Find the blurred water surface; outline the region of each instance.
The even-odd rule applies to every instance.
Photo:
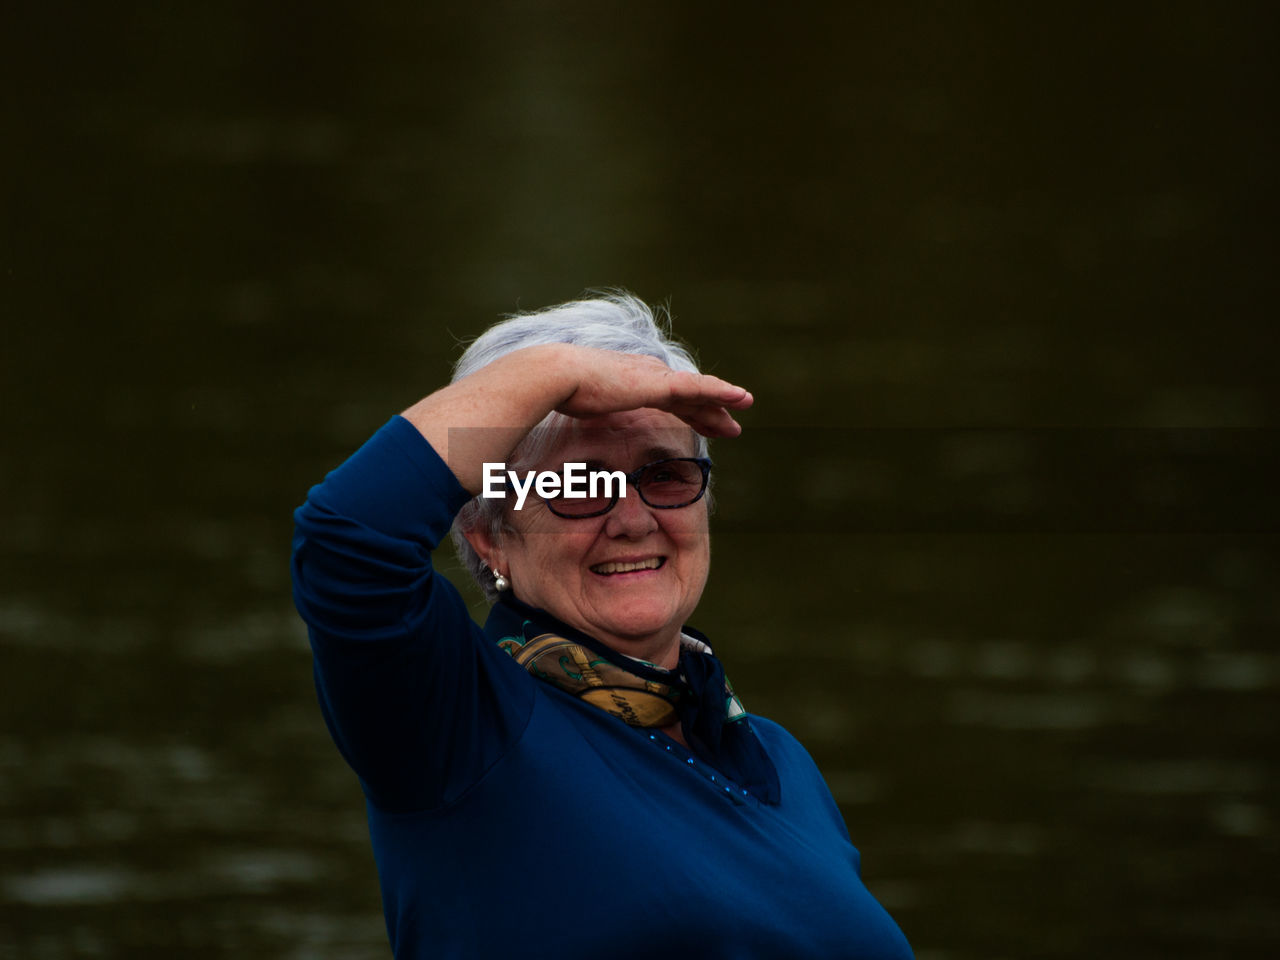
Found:
[[[314,701],[305,636],[288,598],[289,514],[308,488],[386,419],[445,379],[458,342],[505,313],[617,283],[670,307],[707,366],[757,393],[742,440],[720,444],[714,570],[697,622],[716,640],[749,707],[796,731],[822,765],[863,855],[864,876],[925,960],[1036,957],[1272,957],[1280,945],[1276,739],[1280,686],[1273,325],[1276,307],[1274,37],[1266,4],[1135,4],[1097,9],[964,5],[800,6],[759,20],[738,8],[663,2],[625,11],[569,2],[461,7],[209,4],[140,11],[49,6],[23,13],[10,61],[16,109],[6,164],[5,345],[0,354],[0,412],[9,449],[0,466],[0,957],[376,958],[387,953],[359,789],[328,741]]]

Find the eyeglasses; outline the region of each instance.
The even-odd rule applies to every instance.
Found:
[[[674,509],[688,506],[702,498],[707,489],[712,461],[707,458],[669,458],[648,463],[625,475],[626,483],[634,487],[643,502],[654,509]],[[567,497],[560,495],[544,500],[549,510],[559,517],[570,519],[585,519],[606,514],[616,506],[622,488],[616,476],[610,479],[601,478],[599,490],[609,495],[582,497]]]

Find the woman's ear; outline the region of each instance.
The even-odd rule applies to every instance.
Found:
[[[500,572],[505,572],[505,559],[497,539],[491,536],[488,526],[482,522],[462,531],[463,536],[487,566]]]

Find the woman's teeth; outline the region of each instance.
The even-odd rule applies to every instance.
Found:
[[[644,560],[633,562],[608,562],[592,566],[591,570],[597,573],[607,575],[650,569],[657,569],[662,563],[661,558],[654,557]]]

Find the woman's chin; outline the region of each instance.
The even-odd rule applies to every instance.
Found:
[[[638,646],[652,647],[655,643],[664,644],[677,639],[682,623],[665,604],[660,610],[652,607],[633,605],[626,609],[609,612],[597,621],[597,628],[603,635],[602,640],[614,639],[621,645],[620,652],[648,659],[653,659],[643,653],[632,653],[626,647]]]

